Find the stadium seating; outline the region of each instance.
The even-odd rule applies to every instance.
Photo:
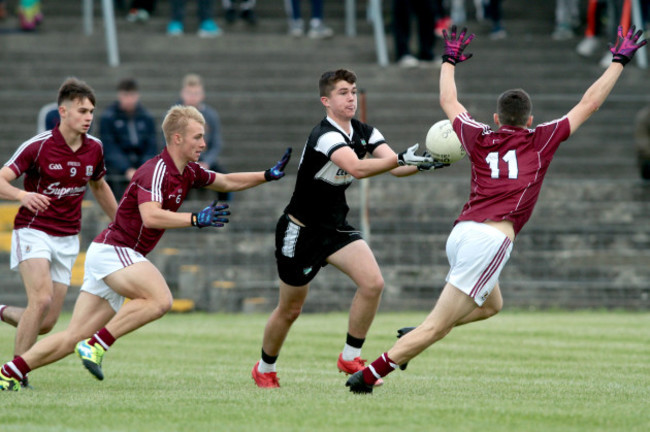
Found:
[[[280,2],[258,2],[259,24],[253,29],[241,23],[223,25],[224,36],[204,41],[191,32],[194,2],[188,2],[188,34],[172,40],[165,34],[169,5],[162,1],[151,20],[141,26],[126,22],[121,11],[117,15],[121,65],[117,68],[107,67],[102,28],[84,37],[77,2],[45,2],[45,21],[36,34],[4,33],[0,57],[4,77],[0,97],[10,103],[0,104],[0,155],[4,162],[24,139],[33,136],[38,108],[52,99],[64,78],[73,74],[89,82],[98,92],[98,113],[112,101],[117,78],[132,75],[140,81],[142,99],[159,121],[178,96],[181,78],[187,71],[201,74],[205,79],[209,102],[219,110],[224,129],[223,165],[231,171],[263,169],[273,164],[288,145],[295,149],[286,180],[234,195],[231,224],[225,230],[169,230],[150,258],[162,269],[176,294],[193,302],[196,309],[219,311],[255,311],[271,309],[275,304],[277,279],[273,254],[274,224],[291,194],[300,152],[309,131],[324,113],[317,94],[317,79],[323,70],[344,67],[356,70],[367,100],[367,122],[377,126],[396,150],[423,140],[430,124],[444,117],[437,100],[437,71],[429,69],[404,70],[395,66],[377,67],[371,25],[364,21],[366,2],[357,2],[357,37],[344,36],[343,1],[326,4],[326,21],[336,32],[332,40],[297,39],[286,36],[286,18]],[[632,124],[635,113],[650,102],[646,93],[649,72],[630,65],[607,103],[555,156],[535,214],[516,242],[514,252],[501,280],[507,307],[596,307],[650,309],[649,231],[650,185],[639,178],[634,150]],[[381,310],[430,308],[446,276],[445,239],[468,193],[468,164],[466,159],[442,171],[398,179],[383,175],[370,180],[371,243],[387,281]],[[467,23],[477,36],[469,50],[475,57],[457,69],[460,98],[477,119],[490,122],[499,92],[511,87],[524,87],[533,98],[536,123],[562,116],[602,71],[597,58],[583,59],[573,53],[578,40],[552,41],[554,2],[505,2],[504,10],[509,39],[491,41],[487,24]],[[345,277],[326,266],[315,282],[305,311],[346,310],[355,289]],[[81,242],[85,246],[106,223],[96,205],[86,208]],[[0,266],[4,289],[0,301],[20,298],[20,278],[8,270],[8,253]],[[350,187],[351,223],[359,225],[359,187]],[[187,202],[183,209],[196,210],[203,202]],[[67,306],[76,298],[76,289],[71,289]],[[222,10],[218,6],[217,17],[222,25]]]

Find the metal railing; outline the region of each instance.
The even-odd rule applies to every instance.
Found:
[[[106,41],[106,46],[108,58],[108,64],[113,67],[117,67],[120,63],[114,12],[114,7],[113,0],[102,0],[102,12],[103,16]],[[93,32],[93,0],[82,0],[83,22],[84,33],[90,36]]]

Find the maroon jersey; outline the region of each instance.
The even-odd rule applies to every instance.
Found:
[[[20,207],[14,222],[14,229],[25,228],[33,228],[54,236],[66,236],[78,234],[81,227],[81,206],[88,182],[100,180],[105,174],[103,147],[98,139],[89,135],[83,135],[81,147],[74,152],[66,143],[57,126],[53,130],[44,132],[23,143],[5,165],[14,171],[17,177],[24,175],[24,190],[45,195],[51,198],[49,207],[44,211],[32,212],[23,206]]]
[[[471,163],[471,189],[469,198],[456,222],[467,220],[481,222],[489,219],[495,221],[508,220],[513,222],[515,234],[519,232],[530,217],[540,192],[542,183],[554,154],[561,143],[570,136],[570,125],[566,117],[542,124],[533,129],[503,126],[495,132],[487,125],[476,121],[466,112],[457,116],[453,123],[453,127],[466,151]]]
[[[214,182],[216,173],[204,169],[196,163],[189,162],[182,173],[179,172],[166,148],[160,154],[146,162],[136,171],[119,204],[114,222],[94,239],[95,242],[131,248],[144,255],[148,254],[155,246],[162,236],[165,230],[145,227],[139,210],[139,205],[146,202],[158,202],[162,204],[162,209],[177,212],[191,188],[201,188]]]

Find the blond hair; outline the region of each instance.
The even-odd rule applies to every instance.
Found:
[[[194,106],[175,105],[169,109],[163,121],[162,126],[164,136],[167,144],[169,144],[173,135],[177,133],[183,135],[188,125],[190,120],[194,120],[204,126],[205,126],[205,118]]]

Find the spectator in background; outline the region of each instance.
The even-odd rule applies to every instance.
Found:
[[[333,36],[333,30],[324,24],[323,19],[323,0],[311,0],[311,18],[309,22],[309,30],[307,34],[309,38],[316,39],[321,39],[328,38]],[[304,34],[304,22],[302,18],[300,4],[302,0],[285,0],[285,4],[289,20],[289,35],[295,37],[302,37]]]
[[[156,0],[132,0],[130,6],[126,19],[129,22],[144,22],[148,21],[150,17],[153,13],[155,9]]]
[[[6,18],[7,14],[5,0],[0,0],[0,20],[4,20]]]
[[[137,82],[131,77],[120,81],[117,87],[117,100],[107,107],[100,117],[100,135],[104,148],[104,154],[107,171],[107,180],[116,197],[120,199],[137,168],[158,153],[159,147],[156,136],[156,127],[154,118],[150,113],[141,103]]]
[[[580,55],[586,57],[592,56],[600,46],[599,36],[603,36],[610,40],[614,40],[616,37],[617,28],[619,24],[625,29],[629,28],[630,21],[630,16],[629,9],[624,12],[624,0],[589,0],[587,14],[587,24],[584,37],[580,43],[576,46],[576,52]],[[602,67],[607,67],[611,61],[611,55],[607,49],[604,55],[599,62]]]
[[[579,12],[579,0],[556,0],[555,17],[555,28],[551,36],[555,40],[566,40],[574,37],[574,29],[580,25]]]
[[[650,180],[650,104],[638,112],[635,121],[635,145],[637,154],[637,158],[641,177],[645,180]]]
[[[220,163],[218,159],[223,145],[220,117],[215,109],[204,102],[205,98],[205,92],[202,78],[197,74],[187,74],[182,81],[182,86],[180,94],[180,104],[185,105],[192,106],[198,109],[204,117],[206,122],[205,127],[205,140],[207,149],[202,153],[198,163],[205,169],[221,173],[226,173],[226,171]],[[218,192],[218,200],[226,201],[231,198],[231,192]]]
[[[406,68],[413,68],[421,65],[435,65],[433,52],[435,19],[436,13],[433,0],[393,0],[393,31],[397,64],[401,67]],[[411,23],[413,18],[417,19],[419,50],[417,58],[410,53],[410,45]]]
[[[492,25],[489,37],[493,40],[499,40],[507,38],[507,33],[502,23],[502,9],[501,0],[483,0],[484,12],[485,18],[490,20]]]
[[[235,7],[236,0],[222,0],[223,7],[225,11],[225,18],[227,23],[232,24],[237,20],[238,16],[247,23],[251,25],[257,24],[257,17],[254,10],[256,4],[256,0],[239,0],[239,15]]]
[[[37,25],[41,23],[43,19],[43,15],[41,11],[40,0],[20,0],[18,9],[18,13],[20,29],[24,31],[33,31],[36,29]]]
[[[199,28],[197,35],[203,38],[208,38],[220,36],[222,32],[214,19],[214,0],[198,0],[197,12],[199,21]],[[184,32],[184,23],[186,0],[170,0],[171,6],[171,19],[167,28],[167,34],[170,36],[181,36]]]

